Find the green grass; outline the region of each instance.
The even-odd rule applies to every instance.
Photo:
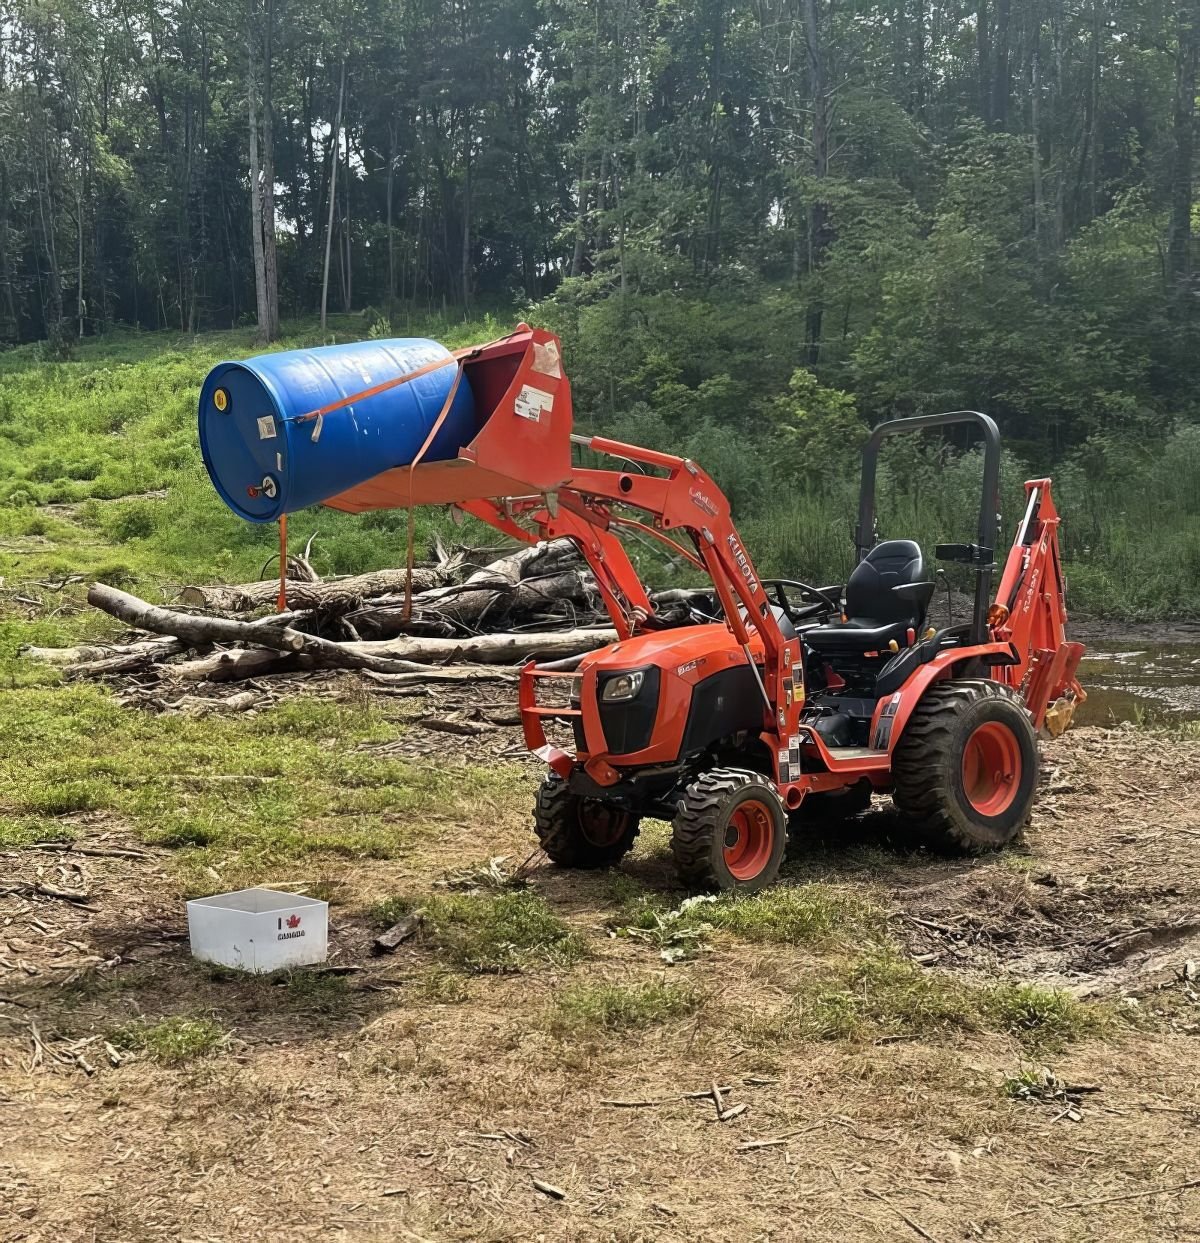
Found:
[[[105,689],[91,684],[0,691],[0,733],[7,741],[0,759],[0,845],[74,835],[70,817],[83,813],[112,813],[144,842],[178,849],[185,888],[190,892],[212,892],[216,884],[205,869],[217,865],[225,882],[309,857],[390,858],[411,850],[416,830],[461,815],[496,817],[526,794],[521,773],[504,767],[455,770],[385,758],[358,749],[362,744],[393,738],[401,728],[369,702],[346,704],[299,696],[253,717],[192,718],[150,714],[121,707]]]
[[[881,935],[885,925],[884,910],[870,890],[863,887],[817,882],[793,885],[779,883],[755,895],[721,894],[688,899],[673,909],[659,896],[647,893],[635,885],[610,882],[610,891],[619,908],[613,922],[619,932],[655,946],[665,960],[672,962],[690,958],[707,946],[713,931],[720,930],[747,941],[772,944],[821,946]]]
[[[634,984],[600,983],[581,981],[564,988],[556,999],[551,1017],[551,1029],[561,1035],[579,1034],[591,1031],[619,1031],[643,1029],[695,1013],[702,1001],[701,993],[690,984],[662,981]]]
[[[508,892],[438,894],[420,899],[405,896],[388,899],[374,905],[368,914],[381,927],[387,927],[419,907],[424,913],[422,936],[454,967],[477,973],[513,973],[544,967],[568,967],[586,954],[586,941],[553,912],[541,897],[526,889]]]
[[[992,1032],[1010,1035],[1031,1053],[1058,1050],[1088,1035],[1103,1032],[1116,1021],[1116,1012],[1103,1004],[1082,1002],[1063,990],[1005,980],[983,985],[943,972],[923,969],[889,948],[878,948],[841,964],[829,966],[797,987],[792,1003],[781,1012],[765,1017],[750,1017],[746,1028],[759,1042],[787,1039],[868,1042],[882,1038],[924,1039]]]
[[[111,1040],[116,1047],[143,1053],[159,1061],[170,1064],[178,1064],[215,1053],[228,1039],[228,1034],[219,1024],[207,1017],[172,1016],[154,1023],[138,1022],[124,1026],[111,1033]]]

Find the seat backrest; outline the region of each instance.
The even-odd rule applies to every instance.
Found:
[[[924,608],[892,591],[895,586],[926,581],[926,563],[919,545],[913,540],[888,540],[877,544],[856,567],[848,580],[845,593],[847,616],[853,620],[868,619],[880,624],[911,621],[916,626],[923,620]]]

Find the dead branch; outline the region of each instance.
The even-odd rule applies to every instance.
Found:
[[[145,656],[152,660],[170,655],[182,649],[176,639],[164,636],[129,644],[93,644],[64,647],[48,647],[26,646],[21,649],[21,656],[48,664],[69,666],[128,658],[135,658],[134,668]]]
[[[414,661],[411,672],[382,674],[367,670],[362,675],[372,682],[391,687],[420,686],[430,683],[454,683],[515,682],[518,677],[517,673],[505,669],[470,665],[433,667],[418,665]]]
[[[64,675],[68,680],[93,679],[119,674],[127,674],[148,668],[156,662],[187,651],[189,645],[176,639],[150,641],[132,646],[126,653],[69,665],[64,669]]]
[[[132,595],[101,583],[92,583],[88,592],[89,603],[137,628],[165,635],[172,635],[194,646],[225,642],[239,642],[272,648],[279,651],[298,651],[305,647],[306,636],[285,626],[257,625],[220,618],[199,616],[150,604]]]
[[[233,681],[273,674],[313,668],[315,663],[310,656],[294,653],[281,653],[261,648],[240,648],[219,651],[211,655],[193,660],[162,666],[159,671],[164,674],[190,681],[211,681],[216,682]]]
[[[415,933],[425,918],[423,910],[418,909],[405,916],[376,938],[373,944],[373,952],[377,954],[394,952],[400,944]]]

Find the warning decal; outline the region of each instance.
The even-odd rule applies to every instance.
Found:
[[[540,422],[542,411],[552,411],[554,398],[553,394],[529,385],[524,385],[516,397],[514,405],[515,411],[520,417]]]
[[[276,428],[273,416],[268,415],[257,418],[257,423],[260,440],[274,438],[276,437]]]

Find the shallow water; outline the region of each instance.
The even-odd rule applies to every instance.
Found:
[[[1090,642],[1077,676],[1089,696],[1074,718],[1080,724],[1107,725],[1129,720],[1166,723],[1189,719],[1200,719],[1200,644],[1151,643],[1140,645],[1099,642]]]

